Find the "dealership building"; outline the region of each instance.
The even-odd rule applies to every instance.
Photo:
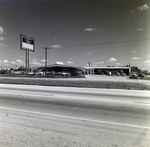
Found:
[[[85,75],[85,69],[84,67],[72,66],[60,64],[51,64],[53,65],[48,65],[45,70],[45,66],[38,67],[32,68],[33,73],[34,71],[38,72],[38,73],[47,71],[47,74],[59,75],[60,74],[66,74],[74,76],[79,75],[79,76],[81,75]]]
[[[131,72],[131,67],[85,67],[85,74],[90,75],[117,75],[115,74],[120,73],[121,74],[122,73],[126,73],[124,74],[129,75]]]
[[[46,69],[45,68],[45,66],[38,67],[32,68],[32,71],[39,72],[45,72],[45,69],[46,70],[48,74],[58,74],[65,73],[63,74],[68,73],[70,75],[99,75],[113,75],[120,74],[120,76],[123,72],[125,75],[129,75],[131,72],[131,68],[129,67],[82,67],[69,65],[59,64],[51,64],[53,65],[48,65]]]

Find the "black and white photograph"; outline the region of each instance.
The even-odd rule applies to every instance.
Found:
[[[150,147],[150,0],[0,0],[0,147]]]

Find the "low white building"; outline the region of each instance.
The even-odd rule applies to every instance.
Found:
[[[116,74],[117,72],[120,73],[126,73],[124,74],[129,75],[131,72],[131,67],[85,67],[85,74],[90,75],[98,75],[109,74],[111,71],[112,74]]]

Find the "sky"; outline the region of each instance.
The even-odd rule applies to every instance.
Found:
[[[17,68],[15,67],[25,66],[25,50],[20,50],[20,34],[26,35],[35,39],[35,52],[30,52],[30,66],[32,67],[45,65],[45,51],[42,47],[49,47],[48,54],[48,65],[53,64],[57,61],[62,62],[66,65],[79,66],[87,67],[89,62],[91,66],[99,67],[112,66],[125,66],[127,65],[136,66],[143,70],[150,70],[150,0],[0,0],[0,64],[1,68]]]

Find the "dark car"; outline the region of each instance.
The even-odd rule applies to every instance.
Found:
[[[145,74],[141,73],[137,75],[139,76],[138,77],[141,79],[143,79],[145,76]]]
[[[131,79],[138,79],[138,75],[134,73],[135,74],[132,74],[128,77]]]
[[[116,76],[121,76],[119,72],[118,73],[117,71]]]

